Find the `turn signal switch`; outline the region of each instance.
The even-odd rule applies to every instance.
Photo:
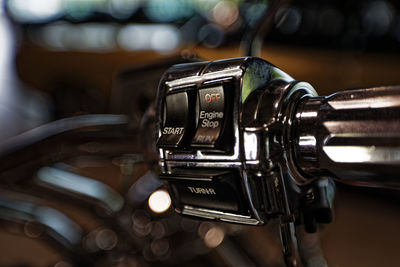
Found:
[[[390,87],[343,91],[328,97],[318,97],[316,92],[310,84],[297,81],[273,65],[259,58],[247,57],[220,61],[183,64],[173,66],[164,74],[159,86],[157,102],[157,144],[159,156],[160,177],[167,182],[176,212],[189,216],[252,225],[262,225],[275,218],[280,219],[281,234],[285,256],[289,265],[300,265],[295,241],[294,224],[304,223],[307,232],[314,232],[318,223],[330,223],[333,217],[334,179],[357,185],[386,186],[399,186],[398,177],[400,170],[400,87]]]

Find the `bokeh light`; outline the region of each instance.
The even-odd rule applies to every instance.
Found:
[[[224,239],[225,234],[223,230],[220,227],[216,226],[212,226],[206,233],[204,239],[205,245],[211,248],[214,248],[220,245]]]
[[[204,244],[209,248],[214,248],[220,245],[223,241],[225,237],[225,231],[219,226],[213,223],[209,222],[202,222],[199,227],[198,230],[198,234],[203,240]]]
[[[230,1],[221,1],[217,4],[216,4],[212,11],[212,16],[214,21],[223,27],[227,27],[233,24],[237,20],[239,15],[238,6],[234,3]]]
[[[44,0],[13,0],[8,2],[8,7],[10,12],[13,16],[17,20],[21,22],[33,21],[38,22],[45,22],[55,18],[55,17],[60,16],[63,10],[64,0],[50,0],[52,1]]]
[[[139,8],[141,4],[141,0],[110,0],[108,4],[108,10],[111,15],[115,18],[120,19],[126,19],[133,15]]]
[[[117,244],[118,242],[118,238],[116,234],[113,230],[109,229],[102,229],[98,231],[95,237],[96,246],[102,250],[110,250],[114,248]]]
[[[190,17],[193,13],[192,5],[191,5],[190,1],[178,0],[148,0],[143,8],[144,13],[152,20],[158,22],[168,22],[182,19]]]
[[[175,50],[180,44],[180,40],[181,38],[179,30],[175,26],[166,24],[154,24],[152,25],[136,24],[124,26],[119,32],[117,38],[118,43],[120,47],[128,51],[154,50],[160,53],[166,53]]]
[[[171,198],[169,194],[166,190],[161,189],[156,191],[151,194],[148,201],[148,205],[151,210],[156,213],[161,213],[165,212],[170,208],[171,204]]]
[[[362,12],[362,21],[364,32],[371,35],[380,36],[386,34],[389,30],[394,18],[394,11],[393,13],[394,8],[391,4],[386,1],[370,1],[372,2],[367,2]]]
[[[299,29],[302,21],[302,14],[297,8],[289,6],[290,7],[284,7],[278,10],[276,14],[275,19],[276,26],[279,31],[284,34],[292,34],[296,33]]]

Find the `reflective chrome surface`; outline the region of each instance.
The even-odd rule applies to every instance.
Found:
[[[229,80],[233,85],[233,89],[230,93],[232,97],[233,115],[229,114],[227,119],[233,121],[233,131],[234,140],[229,151],[217,153],[211,153],[207,150],[190,148],[183,152],[179,150],[169,149],[161,149],[162,156],[159,163],[162,173],[173,174],[176,167],[195,168],[234,168],[242,174],[242,181],[250,207],[250,215],[258,220],[260,224],[264,223],[268,216],[254,207],[252,190],[248,184],[249,175],[248,168],[259,169],[265,161],[257,161],[264,155],[265,143],[263,130],[271,120],[276,120],[282,107],[279,103],[280,99],[287,95],[285,91],[293,86],[288,82],[292,81],[291,77],[265,61],[255,58],[239,58],[220,61],[176,65],[166,72],[160,84],[158,99],[158,121],[157,125],[159,134],[161,134],[163,97],[167,92],[191,86],[199,87],[219,82],[223,80]],[[252,114],[259,108],[257,103],[253,103],[252,96],[259,95],[259,92],[266,92],[264,98],[269,100],[268,104],[260,107],[268,109],[272,106],[271,113],[266,116],[261,111],[259,118]],[[239,222],[255,224],[244,218],[249,215],[238,214],[237,218],[233,219],[232,215],[227,215],[224,220]],[[205,209],[196,216],[202,217],[213,217],[211,209],[208,216]],[[260,127],[255,133],[252,129],[253,125]],[[243,162],[242,158],[247,160]]]
[[[296,113],[296,120],[293,128],[294,136],[294,147],[297,165],[301,168],[303,172],[311,177],[330,176],[342,182],[354,185],[400,189],[400,182],[399,178],[400,167],[400,86],[388,86],[372,88],[348,90],[336,93],[327,97],[312,98],[306,99],[300,103]]]
[[[159,106],[158,117],[159,137],[162,123],[162,109],[164,96],[168,91],[187,87],[188,85],[199,87],[225,79],[234,82],[233,117],[224,119],[232,119],[234,136],[233,149],[214,155],[205,149],[198,148],[160,149],[162,156],[159,163],[162,172],[173,177],[179,168],[184,168],[187,173],[195,173],[199,170],[222,168],[234,170],[240,173],[242,190],[246,193],[248,213],[230,212],[205,207],[200,203],[181,206],[178,193],[175,205],[178,212],[187,215],[216,220],[247,224],[264,224],[276,217],[281,223],[281,237],[286,263],[290,266],[300,266],[294,223],[303,223],[305,231],[311,233],[315,232],[319,223],[330,223],[333,218],[333,203],[335,188],[332,178],[342,182],[355,185],[399,189],[400,155],[400,87],[384,87],[342,91],[327,97],[318,97],[314,89],[308,83],[294,81],[287,75],[271,65],[256,58],[245,58],[199,64],[174,66],[166,72],[160,86],[158,102]],[[189,76],[182,78],[183,73]],[[233,154],[226,153],[233,150]]]
[[[233,115],[225,116],[225,123],[231,119],[234,128],[228,130],[234,133],[234,142],[229,144],[227,150],[213,153],[206,149],[189,147],[173,148],[158,147],[161,154],[159,164],[163,178],[174,183],[187,183],[174,176],[182,167],[186,172],[195,174],[203,169],[223,169],[240,173],[241,191],[245,192],[245,200],[248,210],[244,212],[231,212],[203,207],[201,203],[190,205],[180,204],[179,193],[175,197],[175,209],[181,214],[215,220],[246,224],[259,225],[267,223],[271,219],[276,218],[280,220],[284,255],[288,266],[301,266],[294,229],[294,224],[298,216],[297,212],[304,204],[302,198],[307,192],[315,190],[313,185],[302,185],[307,179],[299,172],[292,158],[291,129],[297,103],[306,97],[315,96],[316,92],[308,83],[294,81],[290,76],[267,62],[257,58],[249,57],[219,61],[176,65],[169,69],[164,75],[159,87],[157,125],[159,138],[163,122],[163,107],[166,94],[171,91],[192,87],[198,88],[202,86],[220,82],[222,80],[232,82],[234,90],[228,92],[232,96],[229,103],[233,108]],[[174,197],[174,189],[170,186],[171,193]]]

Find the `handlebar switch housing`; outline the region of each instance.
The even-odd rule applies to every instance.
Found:
[[[254,225],[263,225],[272,217],[283,216],[291,220],[301,201],[304,190],[311,190],[301,186],[308,181],[298,170],[292,160],[291,138],[290,125],[294,118],[296,104],[303,98],[316,95],[314,89],[307,83],[296,81],[278,68],[259,58],[248,57],[210,62],[202,62],[174,65],[164,74],[159,86],[157,101],[157,145],[159,156],[160,177],[167,183],[177,212],[185,215],[230,222]]]

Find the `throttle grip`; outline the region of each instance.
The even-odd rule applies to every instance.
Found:
[[[324,97],[308,97],[301,101],[297,108],[292,129],[294,158],[297,165],[305,174],[312,177],[331,176],[344,183],[361,186],[378,187],[389,187],[393,189],[400,189],[400,181],[399,177],[400,169],[400,86],[375,87],[374,88],[347,90]]]

